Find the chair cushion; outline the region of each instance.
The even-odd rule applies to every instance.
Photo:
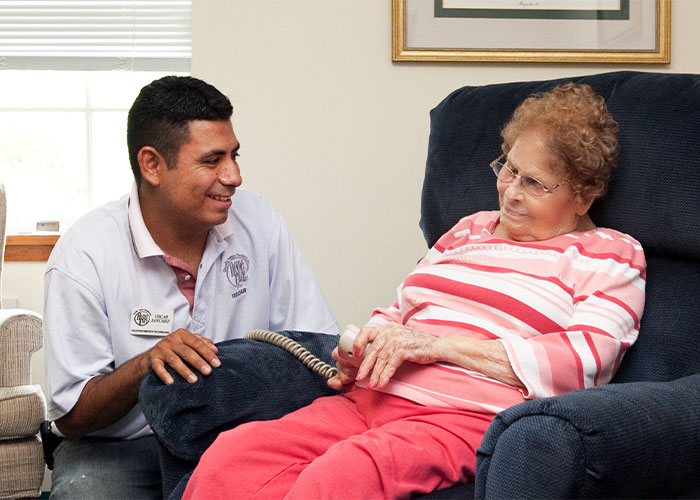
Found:
[[[0,439],[23,437],[35,435],[39,432],[39,427],[46,417],[46,402],[41,388],[38,384],[5,388],[0,388]]]
[[[0,491],[0,498],[35,498],[39,496],[45,470],[43,451],[41,442],[37,436],[18,439],[0,441]]]
[[[645,308],[641,323],[640,333],[636,343],[628,350],[613,380],[614,382],[649,381],[668,381],[700,372],[700,337],[697,333],[697,326],[700,322],[700,288],[700,261],[696,260],[677,259],[647,254],[647,276]]]

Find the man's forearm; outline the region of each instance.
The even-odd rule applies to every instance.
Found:
[[[174,382],[172,376],[166,369],[166,365],[171,367],[177,374],[192,383],[196,382],[198,378],[191,368],[204,375],[211,373],[212,367],[220,366],[220,362],[216,356],[217,348],[211,340],[183,329],[178,329],[162,339],[152,348],[125,363],[112,373],[93,377],[85,386],[75,406],[63,417],[56,421],[57,428],[68,437],[76,438],[111,425],[126,415],[138,403],[138,393],[141,380],[151,369],[167,384]]]
[[[70,412],[56,421],[57,428],[69,438],[77,438],[108,426],[116,422],[129,412],[137,404],[140,381],[149,370],[148,351],[129,361],[110,374],[95,376],[86,384],[76,404]]]

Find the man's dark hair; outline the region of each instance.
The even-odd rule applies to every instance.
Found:
[[[229,99],[213,86],[201,80],[191,77],[166,76],[152,82],[141,89],[129,112],[127,122],[127,141],[130,163],[137,185],[141,184],[142,179],[138,161],[138,152],[145,146],[152,146],[163,157],[169,169],[175,168],[180,149],[189,139],[189,122],[197,120],[218,121],[230,120],[233,109]]]

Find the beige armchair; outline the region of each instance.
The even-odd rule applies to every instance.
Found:
[[[46,416],[46,404],[44,395],[39,385],[31,385],[31,355],[42,346],[42,323],[41,316],[33,312],[19,309],[2,309],[1,292],[0,287],[0,472],[0,499],[34,497],[39,497],[45,468],[42,445],[38,435],[39,428]],[[4,187],[0,181],[0,285],[4,255],[6,219],[6,200]]]

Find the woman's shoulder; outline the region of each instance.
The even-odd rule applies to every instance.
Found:
[[[480,234],[485,230],[492,233],[499,219],[500,211],[481,211],[470,215],[466,216],[459,220],[457,224],[446,233],[455,235],[463,233],[467,231],[473,234]]]
[[[575,233],[568,235],[563,235],[570,240],[569,246],[574,247],[578,253],[586,257],[593,257],[601,259],[606,259],[623,260],[628,261],[634,265],[645,266],[644,250],[640,242],[630,235],[611,228],[601,227],[597,228],[580,233]]]
[[[640,242],[632,236],[614,229],[605,227],[597,227],[593,229],[579,233],[573,233],[574,237],[583,244],[593,246],[597,245],[614,246],[619,246],[623,248],[634,248],[642,251],[642,246]]]
[[[460,220],[438,240],[437,246],[447,247],[459,240],[463,240],[468,241],[478,239],[486,235],[490,236],[499,218],[499,211],[481,211],[464,217]]]

